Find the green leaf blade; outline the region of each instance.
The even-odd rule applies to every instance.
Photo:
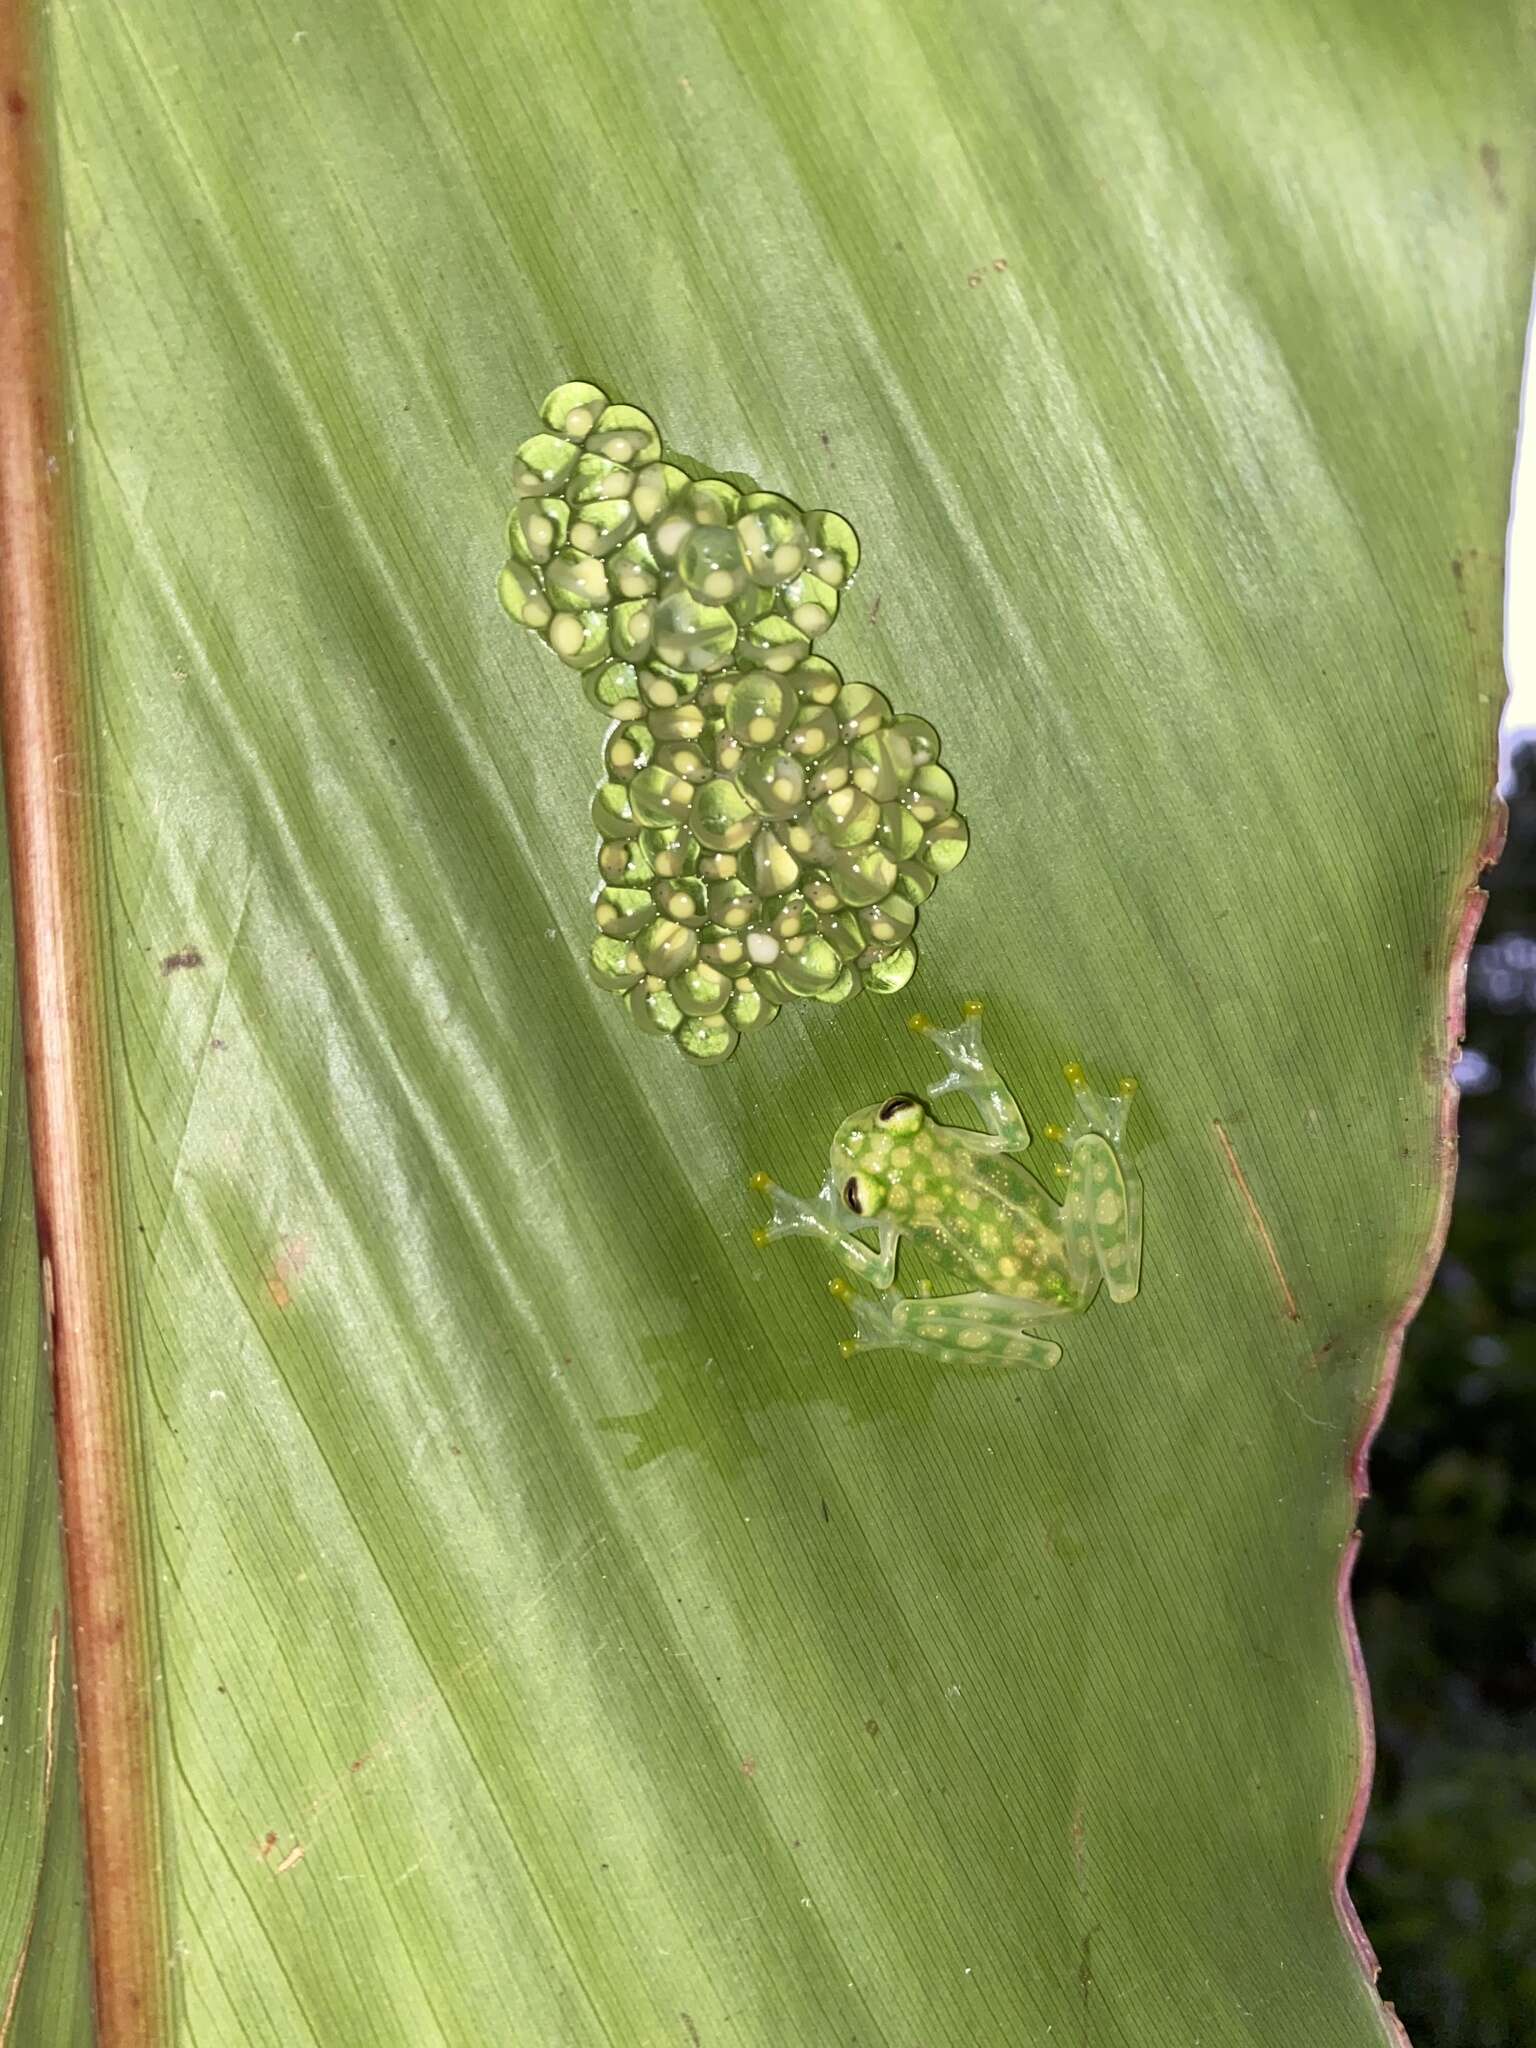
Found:
[[[623,34],[600,8],[246,14],[217,30],[172,1],[59,24],[90,563],[114,849],[116,956],[155,1496],[186,2040],[699,2043],[1380,2043],[1387,2023],[1334,1912],[1332,1879],[1363,1763],[1334,1591],[1355,1511],[1350,1469],[1395,1318],[1429,1255],[1441,1193],[1446,984],[1485,823],[1497,682],[1497,567],[1532,214],[1515,144],[1515,15],[1347,8],[1323,42],[1307,11],[944,15],[920,4],[767,15],[682,4]],[[751,1248],[750,1169],[808,1188],[850,1107],[932,1076],[895,1000],[785,1017],[711,1072],[643,1040],[587,975],[592,800],[604,728],[573,676],[509,629],[493,596],[515,448],[545,389],[586,376],[657,417],[669,443],[849,513],[865,558],[825,652],[940,725],[974,847],[925,915],[913,1001],[939,1017],[982,995],[1003,1066],[1035,1126],[1066,1110],[1061,1062],[1136,1075],[1148,1237],[1142,1297],[1072,1322],[1051,1375],[954,1374],[904,1356],[844,1362],[818,1247]],[[1480,156],[1483,127],[1505,153],[1501,209]]]

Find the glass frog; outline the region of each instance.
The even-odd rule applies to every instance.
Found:
[[[913,1094],[895,1094],[845,1119],[832,1142],[828,1175],[815,1201],[803,1201],[757,1173],[751,1185],[772,1196],[772,1219],[753,1235],[758,1245],[802,1233],[827,1239],[854,1277],[875,1291],[872,1299],[839,1275],[829,1287],[853,1309],[856,1333],[842,1344],[843,1353],[904,1348],[953,1363],[1052,1366],[1061,1347],[1023,1327],[1085,1311],[1104,1282],[1114,1303],[1128,1303],[1138,1292],[1141,1256],[1141,1188],[1126,1159],[1124,1132],[1135,1081],[1121,1080],[1114,1095],[1096,1093],[1077,1064],[1064,1068],[1077,1109],[1068,1128],[1045,1127],[1065,1148],[1063,1201],[1048,1195],[1015,1156],[1030,1144],[1030,1133],[1012,1094],[994,1070],[981,1039],[981,1004],[968,1003],[958,1028],[940,1031],[919,1014],[911,1025],[942,1054],[949,1069],[930,1096],[958,1093],[970,1099],[985,1124],[984,1132],[940,1123]],[[895,1285],[899,1244],[908,1237],[966,1291],[906,1297]]]

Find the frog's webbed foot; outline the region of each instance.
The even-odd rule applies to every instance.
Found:
[[[1060,1346],[1031,1336],[1018,1327],[1026,1306],[1016,1300],[983,1292],[913,1300],[888,1289],[875,1299],[854,1294],[846,1283],[833,1282],[833,1291],[850,1306],[855,1320],[855,1333],[841,1345],[845,1356],[885,1349],[906,1349],[956,1365],[1020,1366],[1041,1369],[1055,1365],[1061,1354]]]
[[[753,1232],[754,1240],[761,1246],[780,1238],[796,1235],[813,1235],[836,1241],[846,1234],[846,1224],[837,1193],[830,1180],[824,1182],[813,1201],[806,1201],[775,1183],[765,1173],[753,1174],[749,1184],[754,1191],[767,1194],[772,1202],[769,1222]]]
[[[1114,1093],[1104,1094],[1089,1087],[1084,1069],[1079,1062],[1068,1062],[1062,1071],[1073,1091],[1075,1106],[1073,1119],[1061,1136],[1069,1150],[1081,1136],[1095,1134],[1104,1138],[1118,1150],[1124,1145],[1126,1125],[1138,1084],[1133,1077],[1119,1079]]]
[[[771,1196],[770,1222],[752,1231],[753,1240],[761,1249],[777,1239],[797,1235],[816,1236],[830,1243],[851,1271],[879,1287],[889,1287],[894,1274],[899,1239],[894,1224],[882,1216],[873,1225],[880,1243],[874,1251],[853,1235],[851,1226],[858,1220],[843,1205],[838,1187],[829,1176],[813,1201],[807,1201],[782,1188],[761,1172],[750,1177],[753,1190]]]
[[[970,1097],[981,1115],[995,1150],[1022,1151],[1030,1142],[1030,1132],[1015,1099],[992,1065],[982,1041],[981,1026],[983,1007],[978,1001],[964,1004],[961,1024],[949,1030],[939,1030],[921,1012],[909,1019],[911,1029],[927,1039],[944,1058],[949,1072],[928,1092],[934,1098],[956,1091]]]
[[[1142,1241],[1142,1198],[1140,1178],[1128,1166],[1124,1152],[1125,1127],[1136,1086],[1134,1079],[1122,1079],[1115,1094],[1103,1095],[1089,1088],[1082,1067],[1074,1062],[1063,1070],[1074,1091],[1076,1110],[1071,1124],[1059,1135],[1068,1150],[1068,1184],[1064,1210],[1064,1227],[1069,1261],[1078,1286],[1091,1291],[1101,1273],[1112,1300],[1121,1304],[1134,1298],[1139,1288]]]

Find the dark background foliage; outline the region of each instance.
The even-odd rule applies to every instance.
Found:
[[[1417,2048],[1536,2048],[1536,1349],[1536,743],[1515,755],[1507,848],[1489,880],[1489,903],[1469,970],[1466,1052],[1461,1070],[1460,1170],[1447,1250],[1428,1299],[1410,1332],[1394,1401],[1372,1457],[1372,1485],[1356,1582],[1358,1616],[1371,1678],[1379,1742],[1377,1786],[1350,1888],[1382,1964],[1380,1991],[1395,2004]]]

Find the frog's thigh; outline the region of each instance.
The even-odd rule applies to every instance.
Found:
[[[956,1296],[902,1300],[891,1313],[905,1346],[955,1362],[989,1363],[1044,1368],[1055,1364],[1062,1352],[1059,1346],[1021,1331],[1020,1322],[1029,1313],[1029,1304],[1016,1299],[980,1291]]]
[[[1090,1271],[1095,1263],[1106,1283],[1111,1299],[1119,1304],[1131,1300],[1138,1292],[1141,1248],[1140,1190],[1133,1175],[1129,1187],[1114,1148],[1101,1136],[1093,1132],[1078,1139],[1071,1153],[1065,1227],[1069,1238],[1069,1258],[1075,1274]]]

